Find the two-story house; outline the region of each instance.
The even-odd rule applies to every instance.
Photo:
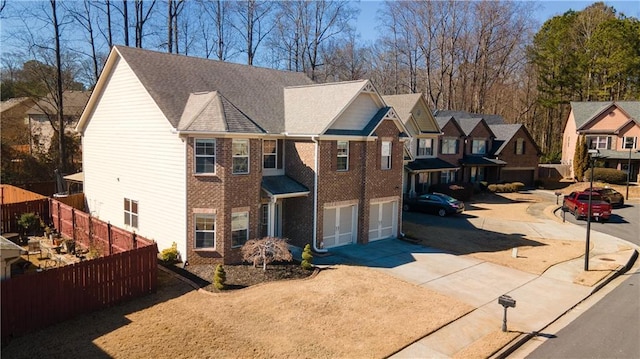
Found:
[[[436,120],[429,109],[422,93],[383,96],[384,101],[390,106],[394,108],[409,132],[412,140],[407,142],[407,151],[409,155],[405,161],[405,168],[403,186],[403,192],[410,196],[422,193],[427,193],[431,184],[455,182],[456,173],[460,168],[457,164],[457,159],[453,162],[449,162],[439,157],[439,138],[442,132]]]
[[[238,263],[241,259],[241,246],[249,239],[267,235],[288,238],[296,246],[311,243],[316,251],[325,251],[332,247],[399,236],[401,227],[402,172],[404,141],[409,138],[402,122],[367,80],[317,85],[302,74],[117,46],[112,51],[77,128],[83,140],[84,188],[88,209],[93,215],[156,240],[161,249],[176,243],[183,259],[193,263]]]
[[[520,182],[528,186],[533,186],[538,177],[538,169],[539,159],[541,152],[534,139],[524,125],[520,124],[494,124],[496,125],[488,125],[496,137],[493,142],[493,147],[490,153],[494,158],[505,162],[506,164],[501,168],[499,178],[501,182]]]
[[[638,170],[640,163],[640,156],[638,144],[638,137],[640,137],[640,101],[610,101],[606,102],[571,102],[571,110],[564,128],[562,152],[562,163],[569,166],[572,178],[577,176],[573,170],[573,160],[579,136],[585,136],[586,142],[589,149],[597,149],[605,167],[626,171],[630,171],[630,177],[632,181],[638,178]],[[629,143],[629,147],[625,147],[625,143]]]

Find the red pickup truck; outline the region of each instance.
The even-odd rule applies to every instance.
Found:
[[[588,216],[588,206],[590,191],[586,191],[582,192],[573,192],[563,198],[563,210],[573,213],[576,219],[579,219]],[[607,221],[612,213],[611,204],[606,201],[596,192],[591,192],[591,216],[597,220]]]

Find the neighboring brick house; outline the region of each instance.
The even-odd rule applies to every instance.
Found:
[[[318,252],[337,246],[399,236],[401,216],[403,141],[409,140],[402,122],[385,103],[370,82],[365,80],[317,85],[302,74],[117,46],[112,50],[95,90],[78,125],[83,141],[84,188],[88,209],[93,215],[156,240],[161,250],[176,242],[183,259],[193,263],[238,263],[241,259],[240,247],[246,240],[267,235],[289,238],[296,247],[311,243]]]
[[[602,164],[606,167],[631,172],[630,179],[638,180],[640,163],[640,156],[638,140],[640,136],[640,101],[609,101],[607,102],[571,102],[571,111],[565,126],[563,135],[562,158],[562,163],[569,166],[572,177],[576,177],[573,168],[573,160],[579,135],[585,136],[589,149],[598,149]],[[630,147],[625,147],[625,140],[629,143]]]
[[[456,172],[460,169],[457,156],[452,162],[440,158],[440,143],[439,138],[442,132],[438,123],[431,113],[422,93],[384,96],[385,102],[396,110],[412,138],[407,147],[409,156],[405,161],[405,169],[403,185],[403,192],[410,196],[428,192],[431,184],[455,182],[456,178]]]
[[[483,118],[454,118],[466,134],[462,143],[463,157],[460,162],[462,169],[461,182],[475,183],[482,182],[495,183],[500,181],[500,171],[501,167],[505,166],[506,162],[495,158],[490,152],[493,147],[493,142],[496,137]]]
[[[499,176],[499,182],[520,182],[528,186],[533,186],[538,174],[537,169],[541,152],[533,138],[527,130],[525,126],[521,124],[495,124],[497,125],[488,125],[496,137],[493,142],[493,147],[490,153],[495,158],[506,162],[506,165],[501,168]]]

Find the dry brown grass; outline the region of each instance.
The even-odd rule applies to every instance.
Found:
[[[453,298],[401,281],[375,270],[359,267],[338,266],[321,271],[316,277],[304,280],[270,283],[229,293],[217,294],[192,290],[163,272],[160,274],[162,286],[157,294],[116,307],[76,319],[15,340],[3,350],[3,357],[31,358],[36,357],[68,357],[79,356],[127,358],[174,357],[314,357],[318,358],[375,357],[387,356],[468,312],[473,308]]]
[[[499,331],[494,331],[460,351],[453,356],[454,359],[468,359],[487,358],[494,354],[498,350],[505,346],[508,343],[512,341],[522,333],[509,331],[505,332]]]

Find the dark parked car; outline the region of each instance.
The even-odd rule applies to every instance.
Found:
[[[464,212],[464,203],[444,194],[436,193],[432,193],[430,194],[423,194],[414,198],[405,198],[403,205],[403,210],[408,211],[420,211],[430,213],[435,213],[442,217],[451,214]]]
[[[624,197],[622,194],[611,188],[592,187],[593,192],[600,194],[601,197],[612,205],[612,207],[622,207],[624,204]],[[585,191],[589,191],[588,187]]]

